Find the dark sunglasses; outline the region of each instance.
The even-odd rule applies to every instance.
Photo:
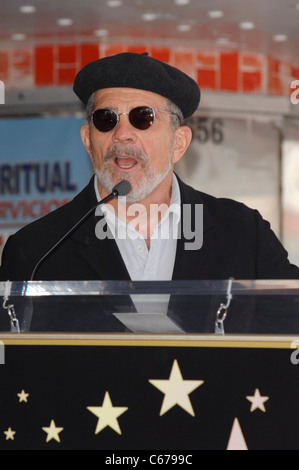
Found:
[[[119,114],[115,111],[111,109],[99,109],[95,111],[92,116],[93,123],[97,130],[101,132],[108,132],[114,129],[118,125],[119,121],[119,116],[124,115],[128,115],[131,125],[140,130],[145,130],[149,128],[153,125],[155,118],[155,111],[178,115],[172,112],[155,108],[144,106],[133,108],[129,113],[121,113]]]

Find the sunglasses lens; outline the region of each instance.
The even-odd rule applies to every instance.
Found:
[[[140,130],[145,130],[149,128],[153,123],[155,118],[155,114],[153,109],[148,107],[139,107],[132,109],[129,114],[129,119],[131,124],[136,128]]]
[[[108,109],[98,109],[100,110],[96,110],[93,114],[93,123],[94,125],[99,131],[104,132],[108,132],[112,130],[117,124],[118,120],[118,116],[116,112],[112,110]]]
[[[140,130],[145,130],[149,128],[153,123],[155,118],[155,114],[154,109],[148,107],[142,106],[144,107],[137,107],[131,110],[129,114],[129,120],[132,125],[136,128]],[[97,109],[93,114],[93,123],[96,128],[102,132],[108,132],[115,128],[118,123],[118,114],[114,110],[108,109]]]

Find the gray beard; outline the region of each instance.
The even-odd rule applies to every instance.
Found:
[[[141,165],[144,170],[143,175],[134,186],[126,198],[126,203],[135,203],[141,201],[151,193],[163,180],[169,172],[172,166],[173,149],[170,153],[166,164],[164,168],[161,172],[156,172],[152,170],[148,169],[148,158],[146,155],[142,154],[140,150],[129,144],[114,144],[107,152],[104,157],[101,171],[94,166],[94,170],[100,183],[109,194],[111,193],[113,188],[119,181],[115,181],[115,177],[120,180],[128,180],[132,179],[131,175],[125,172],[118,171],[116,172],[110,170],[109,163],[110,159],[125,153],[128,156],[134,157]]]

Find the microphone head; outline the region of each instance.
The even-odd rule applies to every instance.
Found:
[[[130,183],[126,180],[122,180],[113,188],[112,193],[114,197],[123,196],[127,195],[131,190],[132,188]]]

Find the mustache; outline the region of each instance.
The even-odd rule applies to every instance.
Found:
[[[148,158],[146,154],[145,154],[138,148],[131,144],[126,144],[116,143],[118,144],[114,144],[110,147],[108,149],[103,159],[105,163],[106,162],[113,158],[119,157],[124,155],[130,157],[134,158],[140,162],[143,166],[146,166],[148,162]]]

